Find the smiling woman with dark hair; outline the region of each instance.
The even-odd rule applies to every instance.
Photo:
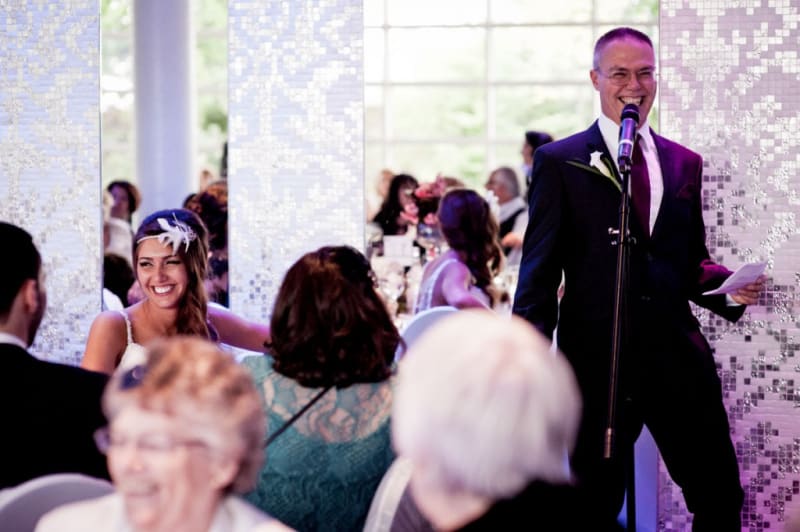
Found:
[[[301,257],[287,272],[278,294],[271,323],[271,356],[246,358],[244,364],[250,369],[263,396],[269,431],[274,440],[268,448],[266,465],[261,470],[256,490],[248,495],[249,501],[297,530],[361,530],[370,502],[379,482],[393,459],[389,436],[389,414],[391,407],[391,367],[399,336],[383,303],[375,289],[374,275],[363,255],[349,246],[324,247]]]
[[[146,345],[156,339],[178,335],[190,335],[221,342],[247,350],[261,351],[269,335],[268,326],[246,320],[219,306],[210,306],[204,285],[208,269],[208,231],[199,217],[187,209],[170,209],[153,213],[143,221],[134,237],[133,261],[136,279],[144,294],[144,299],[120,311],[104,311],[96,317],[91,327],[81,365],[85,368],[110,374],[118,367],[128,368],[142,362]]]

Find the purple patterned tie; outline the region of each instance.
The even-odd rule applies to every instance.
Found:
[[[649,177],[646,160],[643,155],[641,145],[642,139],[640,135],[637,135],[637,141],[635,144],[632,158],[631,177],[631,203],[635,214],[645,235],[649,237],[650,227],[650,188]]]

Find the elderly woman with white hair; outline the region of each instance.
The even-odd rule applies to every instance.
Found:
[[[415,343],[401,362],[392,419],[393,440],[398,453],[412,464],[409,487],[401,502],[391,530],[480,530],[578,530],[577,511],[568,458],[578,430],[581,403],[577,384],[566,359],[550,352],[550,343],[522,319],[501,317],[479,310],[460,312],[438,324]],[[414,502],[430,523],[414,521]]]
[[[37,532],[90,530],[152,532],[202,532],[206,531],[251,532],[281,531],[290,529],[233,495],[252,488],[263,459],[262,447],[265,435],[265,424],[258,393],[247,371],[210,341],[180,336],[154,344],[147,354],[147,363],[115,374],[103,395],[103,408],[111,424],[97,433],[98,446],[107,453],[109,469],[117,492],[107,496],[61,507],[47,514],[38,524]]]

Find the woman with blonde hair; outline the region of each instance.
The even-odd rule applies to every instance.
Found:
[[[209,304],[204,284],[208,271],[208,231],[196,213],[183,209],[156,211],[144,220],[135,235],[133,255],[135,276],[144,294],[144,299],[121,311],[106,311],[98,315],[91,326],[81,367],[110,374],[118,367],[128,368],[144,361],[145,345],[156,339],[177,335],[192,335],[249,350],[261,351],[269,337],[269,326],[246,321],[222,307]]]
[[[39,523],[38,531],[88,530],[154,532],[208,531],[259,532],[288,530],[285,526],[234,496],[252,487],[263,458],[261,450],[265,433],[265,426],[258,394],[246,370],[212,343],[198,338],[177,337],[156,343],[148,352],[146,363],[115,374],[103,396],[103,408],[110,424],[95,435],[99,448],[107,454],[109,470],[117,492],[110,495],[61,507],[47,514]]]

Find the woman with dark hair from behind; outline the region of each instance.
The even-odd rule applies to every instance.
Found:
[[[426,265],[420,283],[415,313],[432,307],[449,305],[459,308],[491,308],[501,296],[491,282],[503,266],[502,252],[498,240],[498,224],[491,212],[488,204],[476,191],[469,189],[453,189],[446,193],[440,203],[437,216],[440,229],[450,249]]]
[[[418,209],[413,192],[419,185],[417,181],[413,176],[405,174],[398,174],[392,179],[386,198],[372,221],[380,226],[384,235],[401,235],[406,233],[409,225],[416,224]]]
[[[361,530],[374,492],[393,459],[389,433],[389,414],[391,407],[391,368],[399,337],[383,302],[375,290],[374,275],[364,255],[349,246],[322,247],[302,257],[289,269],[279,290],[271,322],[270,354],[262,357],[246,357],[243,364],[250,369],[263,398],[269,432],[275,438],[266,451],[268,458],[260,473],[256,488],[246,499],[297,530]]]

